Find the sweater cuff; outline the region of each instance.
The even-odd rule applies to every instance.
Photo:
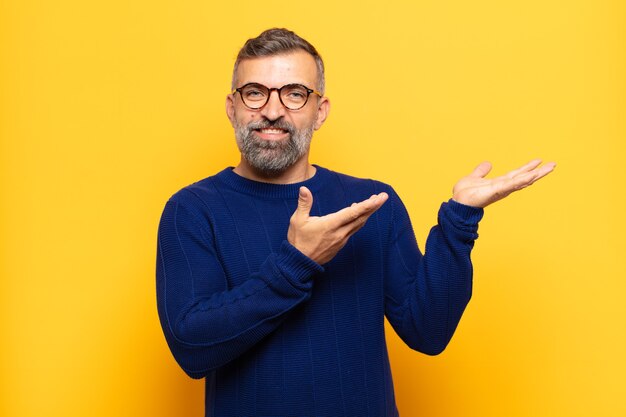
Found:
[[[307,290],[311,288],[313,275],[324,272],[324,268],[320,265],[305,255],[292,245],[286,239],[282,243],[275,265],[281,274],[295,287],[301,290]]]
[[[478,237],[477,231],[479,222],[482,218],[484,214],[484,209],[482,208],[470,206],[460,203],[452,199],[450,199],[447,203],[443,203],[441,209],[441,215],[457,230],[467,238],[474,240]]]
[[[477,224],[482,219],[484,212],[483,208],[466,205],[458,202],[452,199],[451,198],[448,202],[452,211],[462,219],[464,219],[465,223],[472,224]]]

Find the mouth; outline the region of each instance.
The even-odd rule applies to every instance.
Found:
[[[264,128],[254,129],[254,131],[261,139],[268,140],[279,140],[285,138],[289,133],[287,130],[279,128]]]

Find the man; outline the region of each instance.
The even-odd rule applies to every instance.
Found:
[[[237,56],[233,76],[233,88],[226,100],[226,112],[234,128],[241,155],[239,164],[178,191],[166,204],[159,228],[157,271],[158,309],[166,339],[179,365],[193,378],[206,378],[206,416],[397,416],[384,332],[384,315],[409,347],[432,356],[441,352],[450,340],[471,295],[472,281],[471,251],[484,207],[548,174],[555,166],[534,161],[500,178],[485,179],[491,165],[483,163],[454,187],[452,199],[441,206],[438,223],[429,234],[424,257],[419,251],[406,209],[392,188],[380,182],[349,177],[309,163],[309,146],[313,132],[322,126],[331,107],[324,93],[324,66],[314,47],[291,31],[274,28],[247,42]]]

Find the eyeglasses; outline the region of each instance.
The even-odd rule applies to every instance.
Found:
[[[255,83],[249,83],[241,87],[233,90],[232,94],[239,92],[245,106],[253,110],[259,110],[268,102],[272,91],[277,91],[281,104],[289,110],[296,110],[300,109],[306,105],[309,97],[312,93],[316,94],[320,97],[322,97],[321,93],[317,91],[300,84],[291,84],[285,85],[279,88],[269,88],[261,84]]]

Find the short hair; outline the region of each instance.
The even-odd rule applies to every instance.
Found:
[[[323,95],[325,88],[324,63],[321,57],[313,45],[290,30],[282,28],[272,28],[265,31],[255,38],[248,39],[239,52],[234,65],[232,80],[232,88],[235,89],[236,73],[239,65],[242,60],[284,54],[298,50],[303,50],[308,53],[314,58],[317,68],[317,88]]]

